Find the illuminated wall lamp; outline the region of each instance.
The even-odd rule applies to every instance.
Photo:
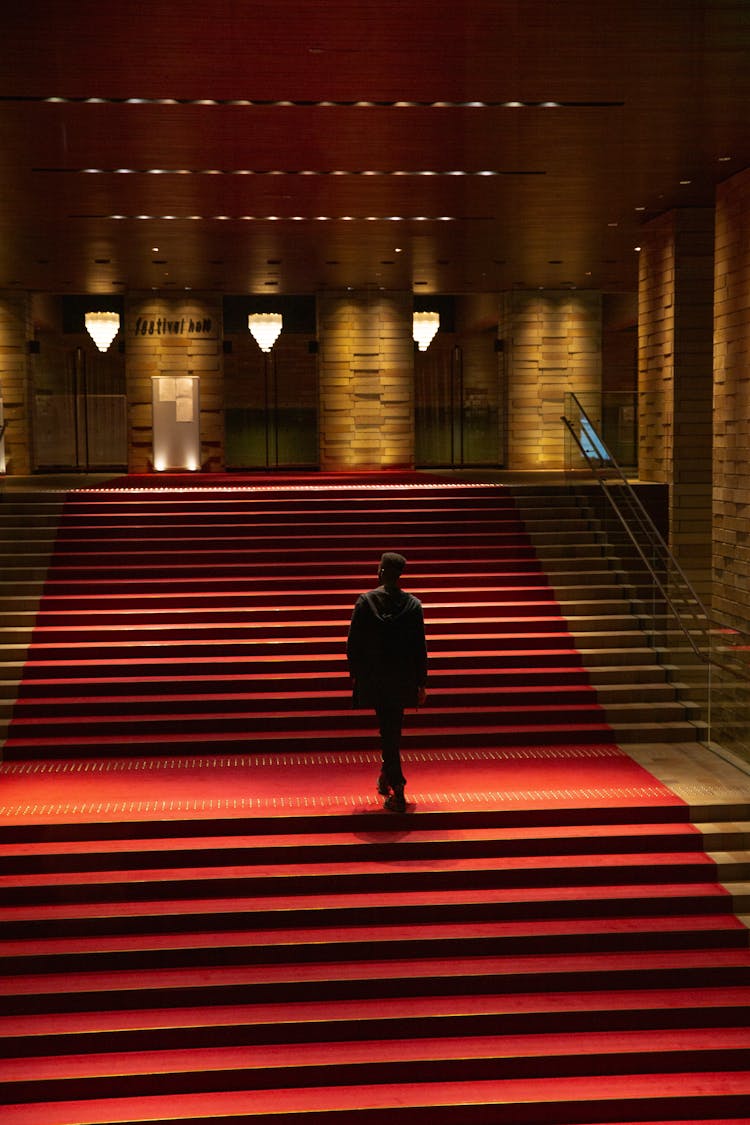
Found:
[[[415,312],[413,315],[413,337],[420,351],[426,351],[440,327],[440,317],[438,312]]]
[[[92,311],[85,313],[85,326],[100,352],[106,352],[117,334],[120,326],[120,317],[118,313],[110,311]]]
[[[278,313],[256,313],[248,315],[248,327],[261,350],[266,353],[270,352],[273,346],[282,330],[282,315]]]

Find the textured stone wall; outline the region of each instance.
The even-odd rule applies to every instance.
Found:
[[[33,338],[30,310],[30,302],[27,294],[0,293],[0,388],[6,425],[5,436],[5,451],[6,471],[8,475],[27,475],[32,471],[30,365],[27,342]]]
[[[601,388],[601,348],[602,330],[601,295],[595,292],[546,291],[506,293],[501,299],[498,333],[505,345],[507,397],[507,468],[516,470],[563,468],[565,460],[565,440],[561,417],[566,392],[598,396]]]
[[[713,534],[714,610],[731,623],[750,629],[750,239],[750,171],[746,171],[719,186],[717,194],[715,268],[714,347],[714,527]]]
[[[371,469],[413,466],[414,451],[413,388],[414,348],[412,334],[412,293],[322,293],[318,299],[318,333],[320,344],[320,466],[322,470]]]
[[[656,219],[643,228],[639,276],[639,466],[641,479],[670,485],[669,525],[671,549],[703,597],[710,598],[711,574],[712,376],[713,359],[714,213],[712,208],[675,210]]]
[[[198,375],[200,379],[200,411],[201,467],[203,471],[218,472],[224,469],[222,314],[221,298],[214,295],[190,295],[133,294],[126,301],[125,328],[129,447],[129,472],[152,472],[152,375]]]

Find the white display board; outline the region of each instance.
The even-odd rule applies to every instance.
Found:
[[[153,428],[153,464],[157,471],[173,470],[200,471],[200,378],[192,375],[184,376],[159,375],[152,378]]]

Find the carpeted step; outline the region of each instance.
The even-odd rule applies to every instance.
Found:
[[[36,724],[43,720],[60,722],[69,716],[78,715],[84,720],[95,716],[110,717],[137,716],[147,722],[150,716],[185,714],[185,689],[175,694],[171,684],[163,683],[161,692],[137,693],[122,683],[118,692],[89,692],[83,701],[75,692],[63,695],[24,692],[23,697],[17,700],[14,712],[19,732],[24,721]],[[283,685],[266,684],[266,690],[236,690],[237,684],[223,679],[211,686],[197,676],[192,683],[196,690],[190,693],[190,715],[277,712],[283,707],[284,713],[309,712],[312,701],[310,690],[281,690]],[[557,706],[591,705],[591,687],[582,673],[579,683],[531,684],[521,682],[508,686],[482,686],[471,683],[471,698],[475,703],[473,711],[479,715],[489,708],[518,707],[524,710]],[[609,685],[597,694],[600,706],[639,703],[642,707],[655,703],[674,703],[674,689],[666,681],[659,683]],[[466,688],[442,686],[439,691],[433,686],[429,702],[420,712],[422,720],[436,711],[448,711],[455,715],[467,710]],[[327,712],[346,711],[349,719],[352,706],[351,684],[342,684],[340,676],[338,689],[318,689],[314,701]],[[49,688],[60,690],[63,684],[54,683]]]
[[[317,895],[392,891],[467,888],[509,889],[514,888],[538,889],[562,884],[564,875],[579,888],[589,886],[616,886],[628,883],[692,883],[715,878],[715,865],[704,852],[654,853],[547,856],[540,865],[538,857],[504,857],[501,864],[494,858],[476,857],[454,858],[448,868],[438,860],[422,861],[412,869],[409,865],[385,872],[380,862],[367,860],[310,863],[305,865],[276,863],[271,871],[264,863],[243,863],[232,866],[164,867],[2,875],[0,885],[6,904],[44,902],[56,898],[68,901],[116,901],[120,899],[160,899],[180,894],[212,895]]]
[[[495,1035],[500,1027],[505,1035],[536,1035],[552,1032],[576,1035],[592,1031],[619,1032],[746,1027],[746,1009],[750,1002],[750,988],[684,988],[597,992],[523,993],[402,997],[312,1002],[186,1007],[77,1011],[0,1016],[0,1057],[10,1058],[133,1050],[244,1045],[326,1043],[372,1040],[418,1041],[426,1036]]]
[[[59,888],[45,900],[2,907],[3,932],[8,940],[22,940],[32,933],[41,938],[94,935],[183,933],[189,928],[203,933],[217,927],[246,931],[277,926],[313,927],[324,918],[330,927],[365,926],[372,924],[416,926],[492,922],[500,916],[507,922],[569,921],[615,918],[644,919],[659,917],[724,917],[732,907],[731,895],[716,883],[658,883],[579,886],[573,882],[551,894],[549,888],[457,888],[364,893],[341,891],[333,901],[330,895],[304,894],[250,898],[240,893],[228,898],[220,896],[218,887],[212,897],[118,899],[66,901]],[[176,888],[188,893],[191,889],[186,884]]]
[[[252,740],[284,736],[291,742],[321,732],[324,737],[348,740],[354,749],[363,730],[370,737],[374,724],[370,711],[348,709],[342,699],[340,707],[332,708],[321,699],[319,709],[311,710],[307,707],[286,707],[283,695],[275,701],[279,709],[265,710],[275,702],[267,698],[259,701],[260,706],[251,708],[241,699],[236,707],[226,707],[222,704],[201,708],[177,708],[119,708],[96,714],[82,707],[77,716],[74,735],[62,734],[59,714],[39,714],[36,706],[28,716],[17,707],[10,746],[19,745],[26,739],[77,738],[83,746],[98,733],[104,742],[126,735],[135,741],[147,735],[159,739],[171,733],[229,735],[235,732]],[[601,704],[592,698],[590,690],[581,689],[576,695],[560,692],[556,699],[553,692],[528,693],[530,698],[506,697],[487,701],[476,695],[474,706],[460,706],[440,700],[409,715],[409,733],[404,737],[416,743],[427,729],[444,744],[446,739],[473,738],[483,729],[490,739],[494,731],[531,725],[538,729],[545,724],[602,724],[605,716]],[[664,720],[682,721],[686,713],[680,702],[644,700],[637,702],[610,703],[606,717],[609,722],[652,722],[657,714]]]
[[[716,950],[747,949],[747,929],[733,914],[718,915],[682,915],[665,917],[539,921],[528,923],[474,922],[430,923],[419,920],[416,925],[367,925],[354,927],[278,928],[253,932],[221,930],[156,934],[11,940],[0,942],[0,974],[17,976],[53,972],[152,971],[162,969],[283,963],[293,956],[295,964],[324,960],[395,959],[413,957],[443,960],[456,957],[583,954],[593,952]]]
[[[747,948],[690,950],[601,952],[503,957],[407,958],[347,962],[319,961],[232,966],[49,973],[1,978],[5,1015],[99,1010],[104,1004],[113,1011],[137,1006],[158,1007],[166,1006],[312,1002],[504,992],[617,991],[630,988],[676,989],[683,986],[686,978],[700,979],[701,987],[748,988],[750,981],[750,952]]]
[[[551,1033],[516,1038],[506,1035],[451,1039],[425,1038],[407,1043],[382,1041],[261,1046],[200,1048],[189,1050],[134,1051],[105,1058],[75,1055],[46,1064],[41,1059],[0,1061],[0,1096],[9,1102],[32,1098],[38,1102],[71,1098],[167,1097],[171,1094],[325,1087],[336,1083],[340,1088],[368,1084],[399,1084],[546,1079],[596,1076],[603,1070],[613,1076],[681,1073],[689,1066],[695,1073],[745,1071],[750,1031],[731,1027],[710,1030],[606,1032],[582,1033],[576,1046],[568,1036]]]
[[[750,825],[743,831],[730,831],[722,825],[696,827],[686,822],[564,825],[523,827],[481,826],[431,828],[412,827],[406,840],[385,830],[367,836],[344,827],[336,831],[326,830],[285,832],[245,834],[243,821],[234,827],[228,822],[223,835],[201,836],[195,823],[183,836],[168,835],[134,838],[131,826],[123,825],[120,835],[113,824],[110,837],[98,838],[83,830],[77,840],[69,829],[62,839],[34,840],[28,843],[0,840],[0,874],[60,870],[102,870],[126,862],[129,867],[150,866],[158,853],[168,853],[172,867],[194,865],[200,855],[202,861],[235,863],[252,853],[269,863],[293,858],[298,865],[330,859],[385,861],[475,856],[498,857],[610,853],[625,854],[658,847],[671,852],[694,851],[709,841],[724,848],[745,846]]]

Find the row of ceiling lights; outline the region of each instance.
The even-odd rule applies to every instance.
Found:
[[[132,220],[171,221],[207,221],[268,222],[284,221],[291,222],[395,222],[405,221],[426,222],[450,222],[457,221],[458,216],[424,216],[420,215],[410,216],[395,215],[375,216],[352,216],[348,215],[332,216],[319,215],[315,216],[290,216],[268,215],[264,216],[242,215],[216,215],[212,216],[194,215],[177,216],[172,214],[156,215],[140,214],[134,215],[113,214],[102,217],[118,221]],[[463,220],[470,219],[479,220],[489,218],[485,216],[463,216]],[[79,215],[74,218],[90,218],[99,216]]]
[[[407,177],[411,176],[426,177],[491,177],[529,175],[546,175],[544,171],[534,170],[513,171],[503,170],[380,170],[332,170],[218,169],[170,169],[148,168],[144,169],[126,168],[59,168],[38,168],[36,172],[69,173],[92,175],[130,175],[231,176],[340,177],[348,176],[357,177]]]
[[[54,104],[156,105],[202,106],[208,107],[273,108],[455,108],[463,109],[488,108],[592,108],[620,107],[624,104],[620,101],[607,102],[515,101],[414,101],[326,100],[316,101],[304,100],[198,99],[152,98],[129,97],[125,98],[47,96],[39,99],[22,99]]]
[[[90,311],[85,313],[85,326],[100,351],[106,352],[120,329],[120,315],[113,311]],[[262,351],[269,353],[282,330],[283,322],[282,313],[253,313],[248,315],[248,328]],[[421,351],[425,351],[439,329],[440,319],[438,312],[425,311],[413,313],[413,337]]]

